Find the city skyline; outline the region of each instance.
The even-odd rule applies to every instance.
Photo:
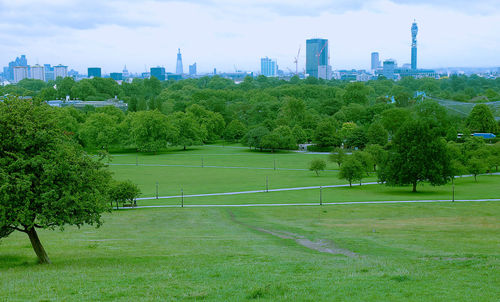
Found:
[[[83,73],[91,66],[100,66],[105,74],[121,71],[126,63],[131,73],[142,73],[156,66],[164,66],[167,72],[176,72],[177,49],[181,47],[184,64],[190,65],[196,62],[199,73],[208,73],[215,69],[231,73],[234,69],[258,71],[261,57],[269,56],[277,59],[282,70],[295,70],[294,58],[300,45],[305,50],[305,40],[315,38],[328,38],[332,69],[370,69],[370,53],[379,52],[381,61],[394,57],[399,64],[411,63],[410,51],[411,39],[409,28],[415,18],[418,23],[418,66],[424,68],[452,67],[491,67],[500,65],[500,30],[495,26],[500,20],[500,10],[494,1],[478,1],[471,3],[464,1],[417,1],[309,1],[306,5],[300,1],[257,1],[237,3],[222,0],[181,2],[177,1],[118,2],[110,1],[103,4],[96,1],[67,1],[63,4],[59,1],[18,1],[14,3],[0,0],[0,37],[4,42],[0,55],[1,65],[5,66],[19,54],[27,54],[31,65],[49,63],[66,65]],[[302,51],[299,60],[299,73],[305,69],[306,52]]]

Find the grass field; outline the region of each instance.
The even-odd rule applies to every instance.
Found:
[[[346,184],[346,181],[338,178],[337,165],[329,162],[327,168],[319,177],[313,172],[307,170],[309,162],[316,157],[327,160],[328,156],[324,154],[308,154],[292,152],[285,152],[276,154],[256,152],[234,146],[206,146],[186,151],[173,151],[156,155],[116,154],[112,158],[110,168],[118,179],[129,179],[138,184],[142,192],[141,197],[154,197],[156,193],[156,182],[158,182],[159,196],[180,196],[182,188],[185,195],[232,192],[256,190],[266,190],[266,176],[269,189]],[[452,185],[437,187],[423,184],[418,187],[419,193],[411,193],[411,188],[393,188],[382,185],[370,185],[348,188],[324,188],[321,196],[324,202],[440,199],[452,199]],[[183,199],[185,204],[255,204],[319,202],[319,188],[310,190],[275,192],[222,196],[193,197]],[[456,182],[456,199],[500,198],[500,176],[483,175],[478,177],[478,183],[472,177],[458,178]],[[154,200],[141,200],[138,205],[172,205],[181,203],[180,198]],[[376,176],[372,174],[362,182],[376,182]],[[273,170],[275,160],[277,164],[277,170]],[[204,164],[203,169],[201,165],[202,156]],[[284,167],[290,170],[279,170]],[[136,167],[136,155],[138,164]]]
[[[155,155],[113,154],[110,168],[118,179],[129,179],[138,184],[144,197],[156,196],[156,182],[159,183],[159,196],[179,195],[182,188],[186,194],[194,194],[228,192],[255,190],[264,190],[266,186],[266,177],[268,178],[269,188],[278,188],[340,184],[345,184],[344,180],[337,179],[338,167],[335,163],[328,163],[327,171],[322,172],[320,177],[316,176],[314,172],[308,171],[309,162],[315,158],[321,158],[327,160],[328,156],[323,154],[306,154],[293,152],[269,153],[255,152],[245,148],[206,146],[186,151],[172,151],[167,153]],[[365,181],[375,181],[373,174]],[[202,156],[204,164],[203,169],[201,166]],[[276,161],[276,170],[273,169]],[[136,160],[140,165],[136,166]]]
[[[2,241],[0,247],[0,300],[5,301],[85,301],[178,300],[240,301],[257,299],[275,301],[498,301],[500,270],[500,206],[495,202],[469,202],[465,203],[344,206],[212,209],[141,209],[105,214],[106,223],[99,229],[88,227],[78,229],[71,227],[64,232],[43,230],[40,235],[53,262],[50,266],[37,265],[27,236],[18,232]],[[332,250],[334,254],[315,250],[318,246]]]
[[[80,228],[67,227],[64,232],[45,230],[38,232],[53,264],[44,266],[38,265],[28,237],[18,231],[0,241],[0,301],[173,301],[178,300],[211,301],[497,301],[500,294],[500,202],[468,202],[431,203],[232,208],[173,208],[120,210],[104,214],[105,225],[98,229],[88,226]],[[119,179],[129,179],[137,183],[145,196],[155,196],[155,182],[159,181],[160,195],[179,195],[181,186],[187,194],[264,190],[267,175],[270,189],[321,185],[344,184],[337,176],[336,165],[329,163],[328,169],[318,177],[306,169],[310,159],[328,157],[322,154],[280,153],[276,154],[252,152],[244,148],[205,146],[185,152],[176,150],[156,155],[140,155],[132,154],[113,154],[111,169]],[[411,193],[411,188],[393,188],[382,185],[323,189],[323,202],[451,199],[451,185],[435,187],[425,184],[418,187],[419,193]],[[185,204],[238,204],[319,202],[319,189],[308,190],[185,198]],[[481,175],[476,183],[472,177],[456,179],[456,199],[500,198],[500,176]],[[139,205],[180,204],[180,199],[139,200]],[[363,181],[375,181],[373,176]],[[273,169],[275,160],[279,169]]]

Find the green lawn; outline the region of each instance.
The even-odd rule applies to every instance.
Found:
[[[338,178],[337,165],[333,163],[328,163],[327,171],[322,171],[319,177],[313,172],[307,170],[309,162],[315,158],[328,159],[326,154],[308,154],[292,152],[282,152],[274,154],[251,151],[246,148],[240,148],[232,146],[203,146],[184,151],[174,150],[156,155],[134,154],[113,154],[110,168],[118,179],[129,179],[138,184],[142,192],[141,197],[154,197],[156,193],[156,182],[158,182],[158,196],[180,196],[182,188],[185,195],[213,193],[266,190],[266,177],[269,189],[346,184],[346,181]],[[366,201],[442,199],[451,199],[452,191],[451,185],[435,187],[424,183],[418,186],[419,193],[411,193],[411,188],[389,187],[382,185],[370,185],[348,188],[324,188],[322,193],[324,202]],[[192,197],[184,199],[185,204],[223,204],[300,203],[319,202],[319,189],[296,191],[273,192],[224,196]],[[500,198],[500,176],[483,175],[475,182],[473,177],[460,178],[456,179],[456,199]],[[182,203],[180,198],[139,201],[139,205],[169,205]],[[362,182],[376,182],[376,175],[372,172]],[[199,167],[155,166],[150,165],[186,165]],[[281,165],[298,170],[280,170]],[[250,167],[248,168],[222,168],[224,167]],[[140,165],[135,166],[136,156]],[[200,166],[203,155],[204,167]],[[278,163],[274,171],[274,161]],[[218,168],[206,167],[210,164]]]
[[[39,233],[53,264],[45,266],[38,265],[29,240],[25,234],[17,232],[0,241],[0,301],[171,301],[175,300],[240,301],[252,300],[285,301],[497,301],[500,294],[500,202],[443,202],[439,203],[343,205],[274,207],[129,209],[104,214],[104,226],[98,229],[88,226],[80,228],[68,227],[64,232],[44,230]],[[183,187],[185,194],[215,193],[264,189],[267,175],[270,189],[321,185],[344,184],[337,176],[337,166],[331,163],[319,177],[306,169],[313,157],[326,159],[328,155],[281,152],[276,154],[255,152],[242,148],[204,146],[185,151],[174,150],[155,155],[138,155],[130,153],[112,155],[112,164],[110,168],[118,179],[129,179],[138,184],[145,196],[155,196],[155,183],[159,181],[159,195],[178,195]],[[419,193],[411,193],[411,188],[393,188],[382,185],[323,189],[323,202],[444,199],[451,199],[451,185],[435,187],[425,184],[418,187]],[[185,198],[185,204],[303,203],[319,201],[319,189],[235,195]],[[472,177],[456,179],[456,199],[499,198],[500,176],[481,175],[476,183]],[[139,205],[180,204],[180,198],[138,201]],[[150,166],[155,165],[182,165],[201,166],[201,155],[206,167]],[[375,181],[374,176],[363,181]]]
[[[391,187],[381,184],[333,188],[322,188],[322,201],[326,203],[331,202],[389,201],[410,200],[452,200],[452,184],[435,187],[425,183],[416,187],[419,191],[415,193],[411,193],[411,187]],[[284,203],[319,203],[320,195],[320,189],[308,189],[308,190],[268,192],[236,195],[193,197],[184,198],[184,205],[195,204],[261,204]],[[455,183],[455,196],[456,200],[465,199],[500,199],[500,176],[494,175],[483,175],[478,177],[478,182],[474,181],[473,177],[458,178]],[[144,200],[138,201],[138,205],[181,205],[181,198],[160,199]],[[306,183],[310,185],[319,185],[339,183],[345,183],[332,177],[311,177],[322,181]],[[226,191],[222,189],[217,192],[231,192],[228,187]],[[263,190],[264,186],[256,187],[257,190]],[[174,196],[181,192],[171,192]],[[270,177],[271,189],[274,187]],[[186,194],[193,194],[184,189]],[[330,182],[324,182],[330,178]],[[285,183],[282,187],[288,187]]]
[[[205,146],[185,151],[172,151],[156,155],[116,154],[112,156],[110,169],[114,172],[117,179],[129,179],[140,186],[143,197],[156,196],[156,182],[159,182],[159,196],[179,195],[182,188],[186,194],[195,194],[229,192],[265,189],[267,176],[270,188],[280,188],[321,185],[344,184],[344,180],[338,179],[337,172],[332,169],[338,169],[337,165],[329,162],[327,168],[332,170],[322,172],[320,177],[316,177],[315,173],[307,170],[310,161],[315,158],[321,158],[327,160],[328,156],[324,154],[307,154],[292,152],[268,153],[251,151],[246,148],[235,148],[212,146]],[[198,167],[161,166],[159,165],[185,165]],[[366,181],[375,181],[374,174]],[[201,159],[203,155],[204,167],[201,167]],[[284,168],[289,169],[302,169],[300,170],[279,170]],[[277,169],[273,170],[275,161]],[[219,168],[212,168],[206,166],[216,166]],[[139,165],[135,166],[136,158]]]
[[[241,301],[257,299],[271,301],[497,301],[500,291],[500,241],[500,207],[498,202],[465,202],[460,203],[303,207],[208,209],[195,208],[143,209],[117,211],[105,216],[105,224],[99,229],[86,226],[80,229],[69,227],[65,232],[41,231],[40,236],[54,264],[46,266],[37,265],[27,236],[17,232],[0,242],[0,301],[140,301],[202,300],[213,301]],[[268,232],[328,245],[353,254],[349,256],[321,252],[302,245],[295,239],[280,238]]]

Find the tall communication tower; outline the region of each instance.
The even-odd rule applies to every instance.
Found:
[[[411,50],[411,69],[415,70],[416,68],[417,70],[417,41],[418,27],[416,22],[414,19],[414,21],[411,28],[412,41]]]

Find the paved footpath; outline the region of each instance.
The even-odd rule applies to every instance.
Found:
[[[137,198],[137,200],[142,200],[165,199],[178,198],[185,197],[183,198],[192,197],[217,196],[247,194],[269,192],[292,191],[325,188],[348,187],[350,184],[342,184],[340,185],[313,186],[305,187],[284,188],[276,189],[263,190],[243,191],[235,192],[213,193],[200,194],[186,195],[164,196],[159,196],[158,198],[154,197],[149,197]],[[362,185],[368,185],[379,184],[376,182],[370,182],[366,183],[362,183]],[[352,186],[358,186],[361,184],[352,184]]]
[[[220,207],[266,207],[289,206],[317,206],[320,204],[317,202],[315,203],[296,203],[274,204],[241,204],[215,205],[217,204],[209,205],[184,205],[184,207],[189,208],[197,208]],[[322,203],[322,205],[356,205],[379,204],[387,204],[410,203],[429,203],[450,202],[453,200],[445,199],[443,200],[417,200],[395,201],[374,201],[352,202],[336,202]],[[179,205],[154,205],[150,206],[138,206],[134,208],[130,207],[119,208],[122,209],[147,208],[177,208],[182,207]],[[500,201],[500,199],[462,199],[460,200],[455,200],[455,202],[470,202],[468,201],[477,202],[496,201]]]

